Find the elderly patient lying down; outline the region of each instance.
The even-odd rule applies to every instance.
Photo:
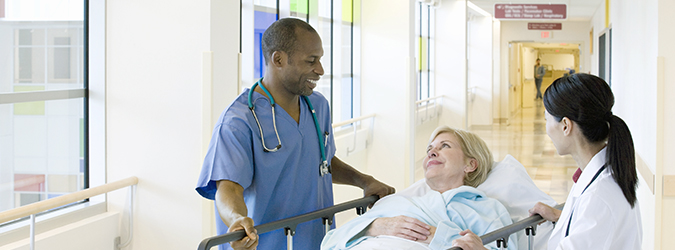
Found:
[[[486,197],[484,193],[474,188],[485,181],[492,167],[493,157],[483,140],[473,133],[443,126],[438,128],[432,133],[423,164],[426,181],[431,190],[421,197],[409,197],[401,195],[392,195],[379,200],[372,209],[363,215],[328,233],[322,242],[321,249],[447,249],[453,246],[453,241],[466,236],[466,230],[470,230],[479,236],[513,223],[506,208],[497,200]],[[508,246],[509,249],[517,249],[516,235],[511,235]],[[494,242],[485,246],[492,249],[497,249]]]

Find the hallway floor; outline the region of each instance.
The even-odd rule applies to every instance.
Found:
[[[523,164],[536,185],[543,191],[548,194],[558,203],[564,202],[573,184],[572,177],[577,168],[575,161],[569,156],[559,156],[551,140],[546,133],[546,122],[544,118],[544,106],[540,104],[530,108],[523,108],[519,114],[509,120],[509,124],[495,125],[490,128],[473,129],[472,131],[484,139],[492,151],[496,161],[500,161],[509,153]]]

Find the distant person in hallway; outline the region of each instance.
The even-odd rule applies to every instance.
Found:
[[[536,90],[536,98],[534,99],[541,99],[542,97],[541,88],[544,75],[545,75],[546,71],[545,67],[539,62],[541,61],[538,57],[536,60],[536,64],[534,67],[534,74]]]
[[[285,249],[287,241],[283,228],[257,236],[255,226],[333,206],[333,183],[353,185],[362,188],[365,196],[376,195],[383,197],[394,192],[393,188],[378,181],[371,176],[361,173],[335,157],[336,147],[334,141],[329,104],[322,94],[313,91],[324,72],[320,59],[324,54],[320,37],[313,27],[303,20],[292,18],[283,18],[273,23],[264,33],[262,39],[262,49],[267,67],[265,77],[239,95],[221,115],[215,126],[196,189],[198,193],[204,197],[215,201],[217,234],[222,234],[243,229],[247,236],[238,241],[220,245],[220,249]],[[319,249],[325,230],[321,219],[298,224],[293,242],[296,249]]]
[[[547,220],[557,222],[548,243],[548,249],[642,249],[642,225],[636,191],[638,179],[635,164],[635,153],[631,134],[625,122],[611,111],[614,101],[614,97],[608,84],[599,77],[583,73],[578,73],[557,79],[546,90],[543,101],[545,106],[546,130],[560,155],[571,155],[581,170],[580,175],[573,186],[562,211],[553,208],[541,203],[536,204],[530,211],[531,214],[539,214]],[[465,250],[476,249],[459,244]]]
[[[473,133],[443,126],[436,129],[432,134],[423,163],[426,181],[430,189],[424,196],[411,196],[397,194],[383,198],[369,211],[363,215],[328,233],[322,243],[321,250],[349,249],[354,250],[391,249],[419,250],[438,249],[444,250],[452,247],[453,240],[461,237],[462,232],[468,229],[484,234],[512,223],[511,218],[506,208],[497,200],[489,197],[475,188],[486,180],[493,164],[492,154],[484,141]],[[509,249],[517,249],[516,234],[510,236]],[[496,250],[494,242],[486,246]]]

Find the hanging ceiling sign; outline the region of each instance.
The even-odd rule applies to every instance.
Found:
[[[535,19],[549,19],[562,20],[567,18],[567,8],[566,4],[494,4],[494,18],[499,19],[515,20],[522,19],[528,20]]]
[[[528,30],[562,30],[562,23],[528,23]]]

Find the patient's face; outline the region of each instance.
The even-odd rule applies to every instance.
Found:
[[[423,165],[425,172],[425,177],[430,185],[434,183],[439,184],[450,185],[454,188],[463,185],[463,179],[467,171],[470,169],[467,158],[461,148],[459,139],[453,134],[449,133],[441,133],[435,138],[427,148],[427,155],[424,160]]]

